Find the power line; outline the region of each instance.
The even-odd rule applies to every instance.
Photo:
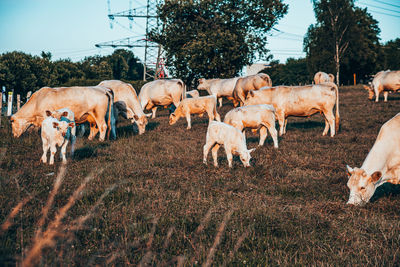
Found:
[[[376,0],[371,0],[373,1],[387,5],[395,7],[400,8],[400,6],[388,3],[386,3],[382,1]]]
[[[388,11],[396,13],[400,13],[400,11],[394,11],[391,9],[385,8],[370,4],[361,3],[359,4],[363,4],[363,5],[372,7],[377,8]]]
[[[368,10],[372,12],[384,15],[395,17],[400,18],[400,16],[386,13],[374,10],[369,8]]]

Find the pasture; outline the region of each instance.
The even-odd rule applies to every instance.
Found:
[[[74,160],[69,158],[62,184],[56,194],[53,185],[60,169],[61,163],[57,153],[54,167],[39,162],[42,152],[40,136],[36,133],[25,134],[19,139],[12,138],[9,122],[3,118],[0,134],[0,221],[2,225],[8,217],[10,225],[0,231],[0,262],[4,265],[13,265],[29,255],[38,229],[43,228],[50,245],[39,251],[41,265],[93,265],[97,264],[183,266],[206,264],[219,265],[290,265],[361,265],[398,266],[400,262],[400,186],[386,184],[377,189],[372,202],[363,207],[346,206],[348,197],[346,165],[360,167],[373,143],[382,124],[399,112],[400,94],[390,94],[388,103],[367,101],[367,92],[358,86],[340,88],[341,131],[334,138],[321,136],[325,123],[319,114],[309,118],[289,118],[286,135],[279,138],[279,150],[274,150],[270,134],[264,146],[255,149],[251,168],[244,168],[238,157],[234,157],[233,168],[229,170],[224,149],[219,150],[219,168],[214,168],[210,152],[207,165],[202,164],[202,154],[208,122],[207,116],[192,116],[192,130],[186,130],[186,120],[182,118],[174,125],[168,125],[168,110],[159,110],[155,119],[151,119],[144,135],[138,135],[127,120],[119,121],[116,141],[89,141],[85,138],[78,138]],[[258,135],[247,131],[247,145],[249,149],[258,146]],[[224,100],[225,105],[217,110],[222,117],[233,107]],[[25,200],[23,207],[9,219],[12,209]],[[43,206],[49,208],[46,218],[41,219]],[[88,179],[85,188],[77,189]],[[74,204],[63,210],[68,202]]]

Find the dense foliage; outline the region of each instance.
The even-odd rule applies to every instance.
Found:
[[[341,77],[340,82],[348,83],[348,81],[353,80],[353,73],[356,73],[358,77],[363,77],[380,69],[379,64],[379,40],[378,36],[380,32],[377,21],[364,9],[354,6],[354,1],[350,0],[323,0],[319,1],[313,1],[315,14],[317,23],[310,26],[304,40],[304,47],[307,57],[308,67],[311,73],[314,73],[321,70],[326,72],[335,73],[337,78]]]
[[[0,55],[0,86],[5,86],[8,90],[13,89],[15,93],[25,96],[28,91],[34,91],[44,86],[49,86],[53,87],[65,85],[65,86],[76,85],[96,85],[99,81],[109,79],[140,80],[143,76],[143,66],[130,50],[117,49],[112,55],[106,56],[90,56],[79,62],[73,62],[67,59],[52,61],[50,53],[42,52],[41,56],[34,56],[17,51],[6,53]],[[87,84],[81,81],[89,81],[94,83]]]
[[[256,58],[264,59],[268,58],[267,39],[267,34],[282,16],[287,13],[287,5],[280,0],[265,0],[261,1],[255,0],[241,1],[223,0],[219,1],[207,0],[175,0],[167,1],[159,7],[158,11],[164,28],[153,32],[151,36],[153,40],[161,44],[166,52],[167,64],[172,67],[171,71],[176,76],[188,81],[201,77],[210,78],[223,78],[234,77],[246,65],[250,63]]]
[[[263,73],[267,73],[271,78],[273,85],[288,85],[311,84],[313,77],[309,72],[307,68],[307,62],[305,58],[297,59],[289,58],[286,62],[286,64],[279,63],[279,61],[272,61],[269,68],[262,70]]]

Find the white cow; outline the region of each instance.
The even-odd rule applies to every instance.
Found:
[[[335,78],[333,74],[328,74],[324,72],[320,71],[321,72],[317,72],[314,77],[314,83],[317,84],[323,83],[326,82],[334,82],[334,80]]]
[[[195,98],[187,98],[182,100],[179,105],[174,112],[170,114],[169,120],[169,124],[171,125],[175,124],[180,117],[186,117],[187,122],[188,124],[187,129],[191,129],[191,119],[190,114],[200,114],[207,113],[209,118],[209,122],[213,121],[215,118],[217,121],[221,121],[220,116],[216,109],[216,99],[217,101],[215,94],[210,96],[206,96]]]
[[[50,148],[50,158],[49,163],[50,165],[54,164],[54,156],[57,150],[56,146],[63,147],[61,148],[62,160],[63,165],[67,162],[66,157],[66,148],[68,143],[68,139],[64,137],[68,134],[67,133],[69,127],[74,127],[76,123],[72,122],[68,123],[65,121],[60,121],[55,118],[51,116],[51,112],[46,110],[47,117],[43,120],[41,128],[41,134],[43,149],[43,154],[41,158],[41,162],[47,163],[47,152]]]
[[[259,144],[261,147],[264,143],[267,136],[267,129],[268,129],[273,139],[275,149],[278,148],[278,135],[277,131],[275,127],[275,108],[271,105],[261,104],[259,105],[252,105],[241,107],[236,108],[231,110],[225,115],[224,122],[228,124],[233,126],[241,131],[245,131],[245,128],[256,129],[260,129],[260,137]]]
[[[68,108],[63,108],[52,112],[48,111],[46,111],[46,116],[51,116],[55,118],[60,121],[64,121],[68,123],[69,123],[73,122],[74,124],[67,132],[66,137],[68,141],[71,141],[71,155],[73,158],[76,139],[76,134],[75,117],[73,112]]]
[[[199,91],[194,89],[195,90],[193,90],[186,92],[186,98],[195,98],[200,97]]]
[[[389,70],[385,71],[381,71],[376,74],[370,85],[371,86],[364,86],[365,89],[369,90],[369,99],[372,100],[375,93],[375,102],[378,102],[379,98],[379,95],[382,91],[384,94],[384,102],[387,102],[388,93],[392,91],[395,92],[400,89],[400,71],[392,71]]]
[[[386,182],[396,184],[400,184],[400,113],[399,113],[384,124],[381,128],[374,144],[360,168],[352,168],[347,165],[347,170],[350,177],[347,184],[350,190],[350,195],[347,204],[360,205],[366,204],[373,195],[377,187]]]
[[[199,84],[197,88],[199,90],[206,90],[209,94],[210,95],[216,95],[218,99],[220,108],[222,105],[222,97],[225,97],[229,99],[229,100],[233,100],[233,91],[235,87],[237,80],[241,77],[234,77],[236,78],[224,79],[206,79],[202,78],[198,80]]]
[[[212,155],[215,167],[218,167],[217,155],[220,145],[224,145],[225,151],[227,156],[228,164],[231,169],[232,165],[232,154],[238,154],[242,163],[246,167],[250,166],[251,153],[254,149],[247,150],[246,141],[244,134],[240,131],[232,126],[222,122],[212,121],[209,125],[207,131],[206,139],[206,143],[203,148],[203,163],[207,165],[207,157],[210,149],[212,148]]]
[[[156,114],[157,106],[162,106],[166,107],[173,104],[177,107],[181,100],[185,98],[186,87],[182,80],[178,79],[173,79],[169,80],[156,80],[145,84],[141,89],[139,95],[139,101],[143,109],[152,109],[152,118],[155,118]]]

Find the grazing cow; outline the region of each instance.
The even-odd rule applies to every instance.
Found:
[[[52,112],[48,111],[46,111],[46,116],[51,116],[55,118],[60,121],[64,121],[68,123],[74,123],[74,125],[69,128],[65,137],[68,141],[71,141],[71,157],[73,157],[76,140],[76,133],[75,118],[74,114],[70,109],[66,108],[63,108]]]
[[[228,124],[233,126],[243,132],[247,128],[256,129],[260,129],[260,137],[259,144],[261,147],[264,143],[267,136],[267,129],[268,129],[273,139],[275,149],[278,148],[278,144],[277,131],[275,127],[275,108],[271,105],[262,104],[260,105],[253,105],[241,107],[236,108],[231,110],[225,115],[224,122]]]
[[[333,83],[335,78],[333,74],[329,74],[319,71],[321,72],[317,72],[314,77],[314,83],[317,84],[323,83],[326,82],[331,82]]]
[[[400,184],[400,135],[398,134],[400,131],[400,113],[399,113],[384,124],[381,128],[374,144],[360,168],[352,168],[347,165],[347,170],[350,177],[347,184],[350,190],[350,195],[347,204],[360,205],[366,204],[373,195],[377,187],[386,182],[394,184]]]
[[[141,89],[139,96],[139,101],[143,109],[152,109],[152,118],[155,118],[156,114],[157,106],[162,106],[166,107],[173,104],[177,107],[181,100],[185,98],[186,87],[182,80],[178,79],[173,79],[169,80],[156,80],[145,84]]]
[[[220,122],[212,121],[209,125],[207,131],[206,139],[206,143],[203,148],[203,163],[207,165],[207,157],[210,149],[212,148],[212,155],[215,167],[218,167],[217,155],[220,145],[224,145],[225,151],[227,156],[228,164],[231,169],[232,165],[232,154],[238,154],[242,163],[243,163],[244,167],[249,167],[251,157],[250,153],[255,150],[254,148],[249,150],[247,149],[245,135],[239,130],[228,124]]]
[[[127,83],[117,80],[105,80],[100,83],[99,86],[103,86],[112,90],[114,94],[114,106],[117,115],[121,115],[125,118],[131,120],[132,123],[136,123],[140,134],[144,134],[146,126],[148,122],[146,115],[143,111],[143,109],[139,102],[138,97],[135,90],[131,84]]]
[[[62,163],[64,164],[67,162],[66,157],[66,149],[68,142],[68,138],[66,138],[67,132],[70,131],[70,127],[74,127],[75,126],[74,122],[67,123],[66,121],[60,121],[55,118],[51,116],[51,112],[46,110],[47,117],[42,121],[41,130],[41,134],[43,149],[43,154],[41,158],[41,162],[47,163],[47,152],[50,148],[50,158],[49,163],[50,165],[54,164],[54,156],[57,150],[56,145],[63,148],[61,148]]]
[[[92,133],[96,131],[94,126],[98,126],[100,133],[99,141],[104,141],[107,128],[111,129],[111,114],[113,107],[113,101],[112,96],[109,92],[105,92],[106,88],[98,87],[76,87],[66,87],[54,88],[44,87],[34,93],[28,101],[11,118],[13,136],[17,138],[23,134],[29,126],[33,125],[37,127],[41,126],[42,122],[46,116],[46,110],[56,110],[62,108],[69,108],[75,115],[76,124],[80,124],[88,121],[91,125],[91,135],[89,135],[89,141],[95,137]],[[105,119],[107,112],[109,116],[108,127]]]
[[[215,95],[210,96],[206,96],[195,98],[187,98],[182,100],[179,105],[174,112],[170,114],[169,120],[169,124],[171,125],[175,124],[180,117],[186,117],[187,122],[188,124],[187,129],[191,129],[191,121],[190,114],[202,114],[206,112],[209,118],[209,123],[215,119],[218,121],[221,121],[220,116],[216,109],[216,102],[217,100]]]
[[[372,100],[375,93],[375,102],[378,102],[379,98],[379,95],[382,91],[384,94],[384,102],[387,102],[388,93],[391,91],[395,92],[400,89],[400,71],[392,71],[388,70],[386,71],[382,71],[377,73],[371,83],[370,86],[365,86],[364,84],[364,88],[369,91],[369,99]]]
[[[332,138],[335,134],[335,129],[339,130],[339,96],[337,86],[333,83],[322,83],[324,84],[301,86],[279,86],[267,88],[257,91],[251,91],[248,96],[245,102],[245,105],[265,104],[269,104],[273,105],[276,111],[276,116],[280,126],[279,136],[283,135],[286,131],[287,118],[290,116],[307,117],[319,112],[324,115],[325,123],[325,128],[323,132],[323,136],[327,134],[330,128]],[[334,115],[333,110],[336,103],[336,115]]]
[[[258,90],[263,87],[268,87],[272,86],[272,82],[270,78],[267,74],[263,73],[257,73],[259,74],[243,77],[238,79],[236,83],[235,87],[233,91],[233,96],[235,100],[234,104],[236,107],[238,102],[242,106],[249,92],[253,90]]]
[[[222,97],[225,97],[231,100],[233,100],[233,91],[235,87],[237,80],[241,77],[234,77],[236,78],[224,79],[206,79],[202,78],[198,80],[199,84],[197,88],[199,90],[206,90],[209,94],[210,95],[216,95],[218,99],[220,108],[222,105]]]
[[[195,98],[200,97],[200,95],[198,91],[199,90],[195,90],[196,89],[186,92],[186,98]]]

